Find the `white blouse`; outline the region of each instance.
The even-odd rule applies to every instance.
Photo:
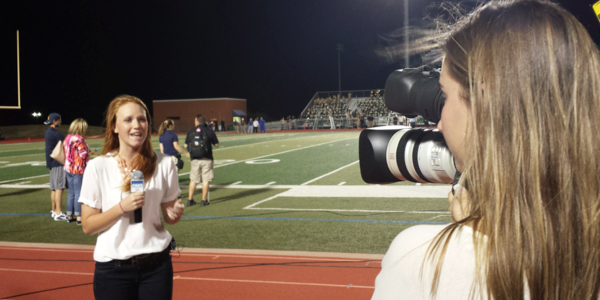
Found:
[[[163,226],[161,218],[161,204],[175,200],[181,192],[176,169],[170,157],[157,152],[157,166],[151,179],[144,184],[145,196],[145,203],[142,208],[142,223],[134,223],[133,212],[128,212],[122,215],[120,219],[108,229],[99,233],[94,253],[94,260],[100,262],[105,262],[115,259],[122,260],[141,254],[160,252],[168,246],[171,240],[171,235]],[[110,154],[96,158],[90,161],[84,173],[79,202],[88,206],[105,211],[120,203],[120,201],[128,196],[130,192],[121,192],[123,181],[116,160]]]

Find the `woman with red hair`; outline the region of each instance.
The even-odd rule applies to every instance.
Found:
[[[173,271],[169,251],[172,237],[162,224],[161,211],[166,224],[175,224],[180,220],[184,209],[182,202],[177,198],[180,193],[177,171],[170,157],[154,151],[149,137],[150,131],[150,116],[146,105],[138,98],[127,95],[117,96],[110,104],[106,114],[106,131],[104,147],[100,156],[89,162],[84,174],[79,202],[82,202],[82,223],[84,232],[89,235],[99,233],[94,254],[96,265],[94,280],[94,292],[96,299],[172,299]],[[144,192],[130,193],[131,175],[132,170],[140,170],[144,175]],[[142,222],[134,223],[133,211],[141,208],[143,217]]]

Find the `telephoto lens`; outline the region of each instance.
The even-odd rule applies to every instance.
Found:
[[[406,126],[386,126],[362,130],[359,139],[359,156],[361,175],[365,182],[374,184],[389,183],[400,181],[408,181],[426,183],[452,183],[457,172],[453,155],[449,150],[442,135],[438,130],[422,129],[412,129]]]

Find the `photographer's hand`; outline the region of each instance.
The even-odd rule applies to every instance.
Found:
[[[450,191],[448,195],[449,207],[454,223],[462,220],[469,216],[470,210],[470,197],[468,191],[458,184],[453,187],[453,191]]]

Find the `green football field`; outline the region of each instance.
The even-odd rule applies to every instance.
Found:
[[[183,247],[315,251],[384,254],[393,238],[405,228],[419,224],[443,224],[452,221],[448,211],[447,194],[450,188],[446,185],[418,184],[404,182],[387,185],[367,185],[361,179],[358,160],[358,132],[306,132],[236,135],[219,134],[220,147],[213,150],[215,159],[215,179],[211,182],[210,197],[212,205],[204,207],[198,205],[186,208],[184,217],[178,224],[166,227]],[[97,236],[86,236],[75,223],[58,222],[50,218],[50,197],[48,170],[45,166],[44,143],[0,144],[0,221],[0,241],[84,244],[94,244]],[[180,174],[180,185],[185,203],[189,181],[189,159],[184,158],[185,165]],[[90,148],[102,148],[103,139],[89,139]],[[194,198],[197,202],[201,199],[201,189],[196,189]],[[67,190],[63,195],[63,211],[66,211]],[[158,137],[152,137],[153,143],[158,152]],[[178,136],[182,145],[186,136]]]

